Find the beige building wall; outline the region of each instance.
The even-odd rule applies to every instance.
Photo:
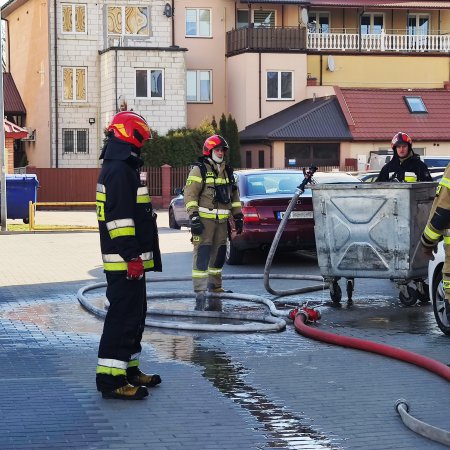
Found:
[[[443,88],[443,80],[449,80],[449,57],[413,56],[407,58],[399,56],[367,55],[325,55],[308,55],[308,72],[320,82],[322,78],[322,85],[330,86],[335,85],[342,87],[385,88]],[[331,72],[328,68],[328,57],[333,58],[335,69]]]
[[[307,70],[306,54],[298,54],[292,55],[268,53],[246,53],[230,57],[227,62],[228,81],[227,83],[229,108],[236,120],[239,130],[243,129],[247,126],[262,119],[276,113],[305,99],[307,94],[306,82]],[[293,71],[293,100],[267,100],[266,75],[268,71]]]
[[[8,16],[8,24],[9,40],[15,44],[9,47],[10,53],[7,58],[11,64],[8,69],[12,74],[18,90],[26,107],[26,121],[24,126],[40,130],[36,134],[36,142],[25,142],[25,148],[29,164],[39,167],[50,167],[50,154],[51,142],[49,116],[50,112],[49,95],[49,69],[48,20],[47,1],[37,0],[30,0],[22,3],[16,2],[20,5]]]

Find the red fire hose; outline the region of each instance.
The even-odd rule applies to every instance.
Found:
[[[309,322],[316,322],[320,317],[320,313],[316,310],[309,308],[302,308],[291,311],[290,318],[294,320],[294,325],[297,332],[307,337],[332,344],[361,350],[379,354],[410,363],[428,370],[436,374],[449,381],[450,381],[450,367],[442,363],[427,357],[412,352],[387,345],[357,338],[339,335],[314,328],[306,325]]]

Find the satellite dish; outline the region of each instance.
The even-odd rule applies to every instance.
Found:
[[[308,11],[306,8],[303,8],[302,7],[300,16],[301,24],[305,26],[308,24],[309,17],[308,15]]]
[[[334,59],[332,55],[329,55],[327,59],[327,67],[330,72],[334,72],[335,68],[335,63]]]

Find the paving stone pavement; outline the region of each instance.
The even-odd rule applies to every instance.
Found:
[[[436,426],[448,429],[450,389],[448,382],[420,368],[380,356],[312,341],[299,335],[291,325],[281,333],[205,333],[147,329],[144,335],[143,369],[161,374],[163,381],[146,400],[135,402],[103,400],[95,389],[96,352],[103,321],[83,310],[76,298],[77,289],[87,284],[103,281],[97,233],[63,233],[0,234],[0,350],[0,449],[212,449],[432,449],[446,448],[410,432],[402,423],[394,409],[394,402],[402,397],[409,401],[413,415]],[[321,325],[327,330],[397,346],[429,356],[445,363],[450,361],[450,340],[435,329],[430,305],[404,309],[397,304],[394,291],[385,280],[373,284],[388,293],[369,304],[362,293],[355,296],[355,312],[325,308]],[[165,276],[189,275],[191,258],[187,232],[166,229],[166,212],[160,212],[159,224]],[[260,281],[235,281],[232,288],[237,292],[249,292],[267,296]],[[154,290],[191,290],[190,283],[152,284],[148,285]],[[226,267],[225,272],[245,272],[245,268]],[[305,265],[304,270],[315,270],[313,266]],[[105,293],[100,289],[95,295],[102,297]]]

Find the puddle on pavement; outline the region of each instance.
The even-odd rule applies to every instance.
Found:
[[[248,373],[244,367],[232,363],[226,354],[202,348],[200,344],[195,343],[191,360],[204,368],[203,376],[211,382],[220,392],[247,411],[255,418],[263,429],[268,442],[264,448],[309,449],[313,450],[326,449],[336,449],[340,448],[324,435],[305,424],[309,419],[291,413],[285,408],[274,403],[262,393],[248,384],[244,380]]]

